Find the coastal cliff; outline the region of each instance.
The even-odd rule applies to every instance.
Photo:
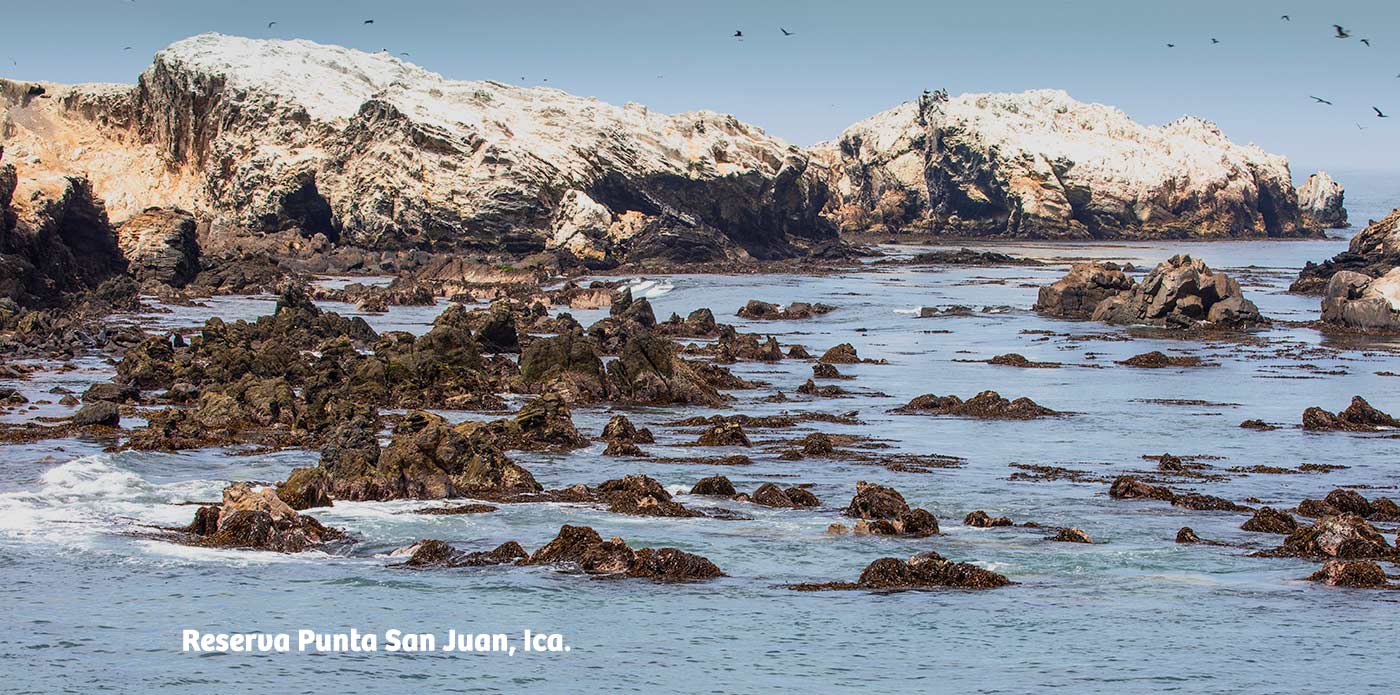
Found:
[[[222,238],[294,231],[303,238],[376,250],[495,251],[518,255],[561,249],[587,262],[606,263],[643,256],[675,261],[791,257],[836,235],[833,226],[818,215],[826,203],[825,184],[807,173],[808,154],[730,116],[706,111],[667,116],[634,104],[620,107],[546,88],[447,79],[397,58],[304,41],[257,40],[206,33],[161,50],[134,86],[3,84],[3,129],[13,157],[23,167],[84,170],[116,220],[153,205],[190,210]]]
[[[1285,237],[1312,234],[1303,221],[1286,160],[1251,146],[1236,145],[1212,124],[1189,116],[1162,127],[1143,126],[1113,107],[1077,102],[1062,91],[1043,90],[1014,94],[928,94],[850,126],[836,141],[813,148],[830,173],[833,195],[826,213],[845,230],[874,229],[889,232],[925,232],[943,236],[1081,239],[1092,238],[1182,238]]]

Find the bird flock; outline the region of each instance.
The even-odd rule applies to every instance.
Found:
[[[1333,33],[1331,37],[1341,40],[1350,40],[1353,36],[1352,32],[1340,24],[1332,24]],[[1317,104],[1330,107],[1335,105],[1332,101],[1313,95],[1308,96]],[[1376,118],[1387,118],[1390,116],[1374,104],[1371,108]],[[1369,49],[1372,44],[1368,38],[1360,38],[1359,42]],[[1287,14],[1280,15],[1280,21],[1292,23],[1292,17]],[[1212,37],[1210,41],[1213,46],[1222,43],[1216,38]],[[1168,49],[1176,48],[1177,44],[1169,42],[1165,44]],[[1360,130],[1367,130],[1357,122],[1356,127]],[[1400,74],[1395,77],[1400,78]]]

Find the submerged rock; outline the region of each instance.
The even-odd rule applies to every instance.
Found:
[[[715,496],[731,498],[738,494],[736,489],[730,480],[724,476],[711,476],[700,480],[691,489],[690,494],[695,495]]]
[[[1390,545],[1377,529],[1355,514],[1344,513],[1318,519],[1313,525],[1301,527],[1289,534],[1280,547],[1271,551],[1264,551],[1261,555],[1296,557],[1314,559],[1341,559],[1345,560],[1374,559],[1393,560],[1400,557],[1400,550]]]
[[[1077,528],[1060,528],[1055,535],[1048,540],[1058,542],[1063,542],[1089,544],[1094,542],[1085,531]]]
[[[1360,560],[1345,561],[1341,560],[1329,560],[1317,571],[1308,577],[1309,581],[1319,582],[1332,586],[1352,588],[1383,588],[1387,586],[1387,577],[1383,569],[1375,562]]]
[[[978,510],[968,514],[963,521],[964,525],[980,528],[1001,527],[1008,527],[1013,525],[1012,519],[1005,517],[991,517],[984,511]]]
[[[980,419],[997,419],[1026,420],[1063,414],[1044,407],[1025,397],[1010,401],[1002,397],[994,391],[984,391],[966,401],[954,395],[942,396],[927,394],[915,398],[905,405],[895,409],[891,412],[902,414],[942,415],[968,417]]]
[[[969,563],[951,561],[932,551],[913,556],[906,561],[895,558],[882,558],[873,562],[864,569],[856,582],[833,582],[790,585],[790,589],[801,591],[845,590],[898,591],[936,589],[940,588],[985,589],[1004,587],[1013,583],[1005,576]]]
[[[459,550],[440,540],[423,540],[403,550],[410,557],[398,566],[418,569],[476,567],[507,564],[516,564],[526,560],[529,556],[520,544],[514,541],[509,541],[490,551],[480,551],[470,552]]]
[[[1254,516],[1241,526],[1241,530],[1264,533],[1283,534],[1290,534],[1298,528],[1298,523],[1293,517],[1285,512],[1278,511],[1268,507],[1263,507],[1255,512]]]
[[[742,318],[761,320],[802,320],[834,311],[836,307],[820,303],[814,304],[803,302],[793,302],[785,308],[779,305],[757,300],[750,300],[735,314]]]
[[[844,515],[862,520],[856,523],[855,533],[867,533],[881,535],[905,535],[915,537],[924,537],[938,534],[939,528],[936,518],[926,510],[919,508],[911,508],[900,493],[895,489],[858,480],[856,494],[844,511]]]
[[[1203,366],[1204,362],[1199,356],[1169,356],[1159,351],[1146,352],[1115,363],[1122,365],[1140,368],[1196,367]]]

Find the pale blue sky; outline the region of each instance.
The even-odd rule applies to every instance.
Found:
[[[1135,0],[797,1],[738,1],[656,2],[601,0],[582,2],[439,0],[305,2],[262,0],[71,0],[61,3],[6,1],[0,31],[0,75],[27,79],[132,82],[159,47],[205,30],[260,37],[304,38],[372,50],[408,51],[412,61],[453,78],[498,80],[548,85],[617,103],[636,101],[667,112],[706,108],[733,113],[799,145],[833,137],[851,122],[915,97],[924,88],[962,92],[1062,88],[1081,100],[1112,104],[1143,122],[1162,123],[1188,113],[1217,122],[1230,136],[1290,156],[1297,176],[1315,168],[1400,170],[1400,3],[1393,0],[1178,0],[1146,3]],[[1354,31],[1349,41],[1331,38],[1334,22]],[[1396,114],[1393,119],[1376,119],[1371,106]],[[1312,103],[1309,94],[1332,100],[1332,108]],[[741,43],[730,36],[737,28],[747,35]]]

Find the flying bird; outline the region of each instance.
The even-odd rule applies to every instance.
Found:
[[[1170,49],[1175,47],[1175,44],[1171,43],[1167,43],[1166,46],[1166,47]]]
[[[267,23],[267,28],[271,28],[278,23],[275,21],[271,21]]]
[[[1288,15],[1282,15],[1280,20],[1287,21],[1291,21],[1291,17]]]
[[[130,46],[126,46],[122,49],[125,51],[132,50],[132,47]]]
[[[1373,106],[1373,109],[1379,118],[1388,118],[1388,115],[1383,112],[1379,109]]]
[[[1363,38],[1359,40],[1361,41],[1360,42],[1368,47],[1371,45],[1369,39]]]
[[[1221,42],[1217,39],[1212,37],[1211,42],[1213,44],[1218,44]]]
[[[367,19],[362,22],[366,25],[370,24],[374,24],[375,20],[371,19]]]
[[[1366,128],[1359,123],[1355,123],[1356,127],[1360,130],[1365,130]]]
[[[1314,96],[1310,96],[1310,98],[1319,103],[1327,105],[1334,105],[1330,101]]]
[[[743,32],[740,30],[736,30],[733,35],[734,38],[738,38],[742,39],[743,37]]]
[[[399,55],[407,57],[409,57],[411,54],[407,52],[400,52],[400,54]]]
[[[790,32],[784,28],[780,27],[780,30],[784,36],[789,36],[793,35],[793,32]]]
[[[1351,33],[1346,30],[1340,25],[1335,25],[1334,23],[1335,38],[1342,39],[1351,38]]]

